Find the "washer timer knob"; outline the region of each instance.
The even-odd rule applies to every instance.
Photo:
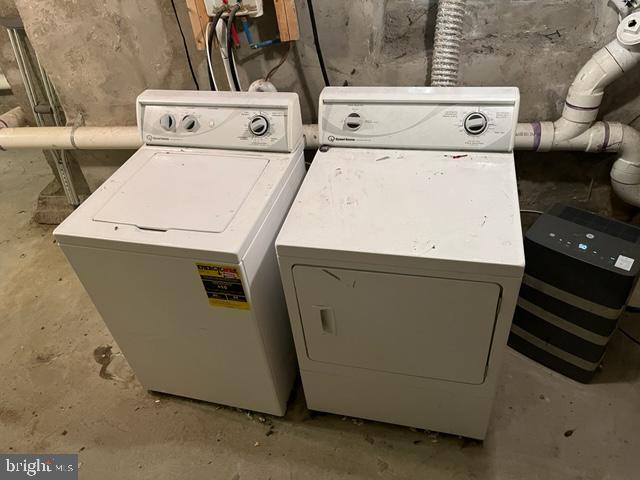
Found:
[[[487,117],[483,113],[475,112],[470,114],[465,118],[464,123],[464,127],[466,132],[471,135],[480,135],[486,131],[488,127],[488,121]]]
[[[175,130],[176,124],[175,117],[171,114],[164,114],[160,119],[159,124],[160,122],[161,127],[166,131],[171,131]]]
[[[194,132],[198,130],[199,128],[199,122],[197,118],[191,115],[186,115],[182,120],[182,126],[184,130],[190,132]]]
[[[361,116],[357,113],[352,113],[346,118],[345,123],[346,128],[352,131],[356,131],[359,130],[363,123],[363,120]]]
[[[257,115],[250,120],[249,125],[249,129],[251,133],[255,136],[260,137],[265,135],[269,130],[269,125],[270,127],[269,120],[263,115]]]

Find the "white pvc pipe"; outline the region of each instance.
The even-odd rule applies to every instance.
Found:
[[[137,149],[143,144],[138,127],[27,127],[25,128],[8,128],[0,129],[0,148],[4,150],[28,148],[48,150],[101,149]]]
[[[617,39],[595,53],[580,71],[576,77],[569,90],[561,118],[554,123],[554,143],[559,142],[576,137],[588,129],[597,118],[604,94],[605,88],[640,63],[640,52],[639,48],[622,45]]]
[[[618,152],[619,156],[611,171],[612,186],[617,195],[627,203],[640,207],[640,133],[632,127],[618,123],[601,122],[594,124],[604,95],[605,88],[640,63],[640,48],[636,46],[626,46],[616,39],[594,54],[581,70],[570,87],[561,118],[554,122],[536,122],[517,125],[515,148],[542,152],[553,150],[568,150],[594,152]]]
[[[81,127],[77,128],[67,127],[28,127],[26,128],[0,128],[0,148],[5,150],[30,148],[47,150],[100,149],[137,149],[143,144],[138,127]],[[309,149],[319,149],[319,133],[317,124],[303,125],[303,133],[305,141],[305,147]],[[4,117],[0,115],[0,124]]]
[[[305,145],[305,149],[317,149],[320,147],[319,136],[319,126],[316,124],[310,124],[306,125],[303,125],[303,133]]]
[[[625,202],[640,208],[640,132],[630,126],[619,123],[605,122],[598,122],[580,135],[574,138],[555,142],[552,146],[553,150],[580,151],[599,153],[618,152],[618,157],[613,166],[610,175],[614,192]],[[550,122],[529,124],[519,124],[517,128],[515,149],[541,151],[540,147],[535,149],[536,143],[545,140],[537,140],[538,136],[542,138],[550,138],[549,129]],[[546,127],[547,134],[542,133]]]

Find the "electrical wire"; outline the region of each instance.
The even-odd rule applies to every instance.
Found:
[[[320,67],[324,80],[326,86],[330,86],[330,82],[324,61],[318,34],[315,16],[313,6],[313,0],[307,0],[307,2],[312,29],[314,40],[316,50]]]
[[[254,43],[253,37],[248,20],[244,17],[242,17],[241,20],[244,33],[248,44],[251,45]]]
[[[211,55],[211,41],[210,39],[212,22],[211,21],[207,24],[205,36],[206,47],[206,51],[208,70],[208,77],[211,91],[216,91],[218,90],[213,69]]]
[[[544,213],[543,211],[528,209],[521,209],[520,212],[522,213],[538,215],[543,215]]]
[[[179,18],[176,6],[174,0],[171,0],[172,7],[177,23],[182,39],[186,57],[192,77],[192,78],[197,90],[200,90],[200,88],[194,68],[189,54],[188,47],[185,35],[181,24]]]
[[[209,73],[210,86],[212,91],[216,91],[219,90],[215,77],[215,74],[213,69],[212,54],[213,40],[216,30],[217,25],[221,18],[224,10],[220,10],[207,25],[206,34],[206,50]]]
[[[233,53],[233,41],[232,28],[235,17],[237,13],[241,6],[239,2],[233,6],[229,14],[227,22],[227,51],[229,62],[231,75],[234,86],[237,91],[241,91],[240,85],[238,79],[235,63],[235,59]]]
[[[268,72],[264,78],[265,81],[270,81],[273,76],[278,70],[287,60],[289,55],[292,48],[292,42],[288,42],[288,46],[286,51],[282,57],[279,63],[275,66]]]
[[[631,341],[639,346],[640,346],[640,340],[637,339],[627,332],[621,328],[618,328],[619,331]]]
[[[227,54],[227,45],[226,41],[227,37],[227,25],[224,17],[218,24],[216,31],[216,36],[218,43],[218,47],[220,56],[221,56],[225,73],[225,77],[229,86],[229,90],[234,91],[233,82],[231,77],[230,68],[229,62]]]

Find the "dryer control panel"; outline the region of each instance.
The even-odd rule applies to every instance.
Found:
[[[147,90],[138,99],[138,123],[144,143],[148,145],[283,152],[291,152],[302,142],[302,127],[299,101],[296,94],[287,93],[211,92],[179,91],[161,91]]]
[[[324,90],[320,102],[320,139],[323,144],[344,147],[443,150],[509,152],[513,150],[519,107],[519,92],[517,88],[495,87],[332,87]]]

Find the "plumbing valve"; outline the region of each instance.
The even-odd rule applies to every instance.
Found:
[[[640,12],[635,12],[623,19],[617,30],[617,37],[620,43],[626,46],[632,46],[640,44]]]

